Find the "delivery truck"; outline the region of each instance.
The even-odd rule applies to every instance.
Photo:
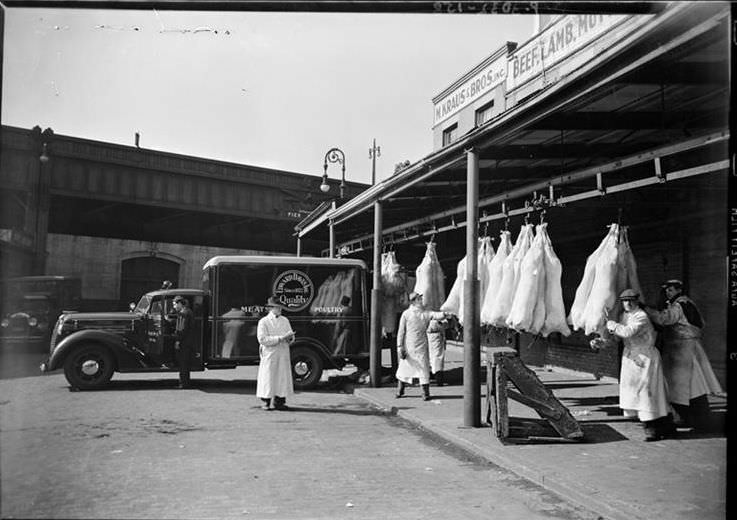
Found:
[[[191,372],[259,364],[259,343],[256,335],[257,323],[268,311],[265,305],[270,295],[278,299],[296,334],[291,350],[292,369],[295,389],[313,388],[320,380],[324,369],[341,369],[349,363],[366,369],[369,360],[367,270],[365,263],[359,260],[280,256],[218,256],[210,259],[202,269],[202,288],[157,290],[144,294],[129,312],[107,312],[93,313],[65,312],[58,319],[52,332],[48,357],[41,365],[42,373],[63,369],[69,384],[76,389],[96,389],[107,384],[115,372],[178,372],[174,352],[174,331],[176,320],[172,301],[177,295],[186,298],[194,314],[197,344],[191,357]]]

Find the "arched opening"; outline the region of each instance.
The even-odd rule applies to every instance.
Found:
[[[144,293],[160,288],[164,280],[173,281],[173,287],[177,286],[180,266],[177,262],[154,256],[143,256],[123,260],[121,266],[121,279],[120,292],[121,302],[126,304],[132,301],[137,302]]]

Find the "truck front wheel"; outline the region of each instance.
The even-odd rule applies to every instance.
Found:
[[[324,365],[322,357],[314,350],[307,347],[299,346],[292,349],[291,354],[292,377],[295,388],[300,389],[309,389],[315,387],[320,380]]]
[[[91,389],[98,388],[106,384],[112,377],[114,370],[114,361],[112,356],[108,349],[101,345],[88,345],[76,349],[69,353],[64,363],[64,372],[67,380],[72,387],[80,389]]]

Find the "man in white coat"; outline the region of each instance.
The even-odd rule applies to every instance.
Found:
[[[427,330],[432,319],[442,320],[451,316],[449,313],[429,311],[424,310],[423,298],[421,294],[413,292],[409,294],[410,307],[402,313],[397,333],[397,347],[400,360],[396,375],[398,382],[396,397],[400,398],[404,396],[405,386],[412,383],[414,378],[418,378],[423,392],[423,400],[427,401],[431,399],[429,391],[430,371],[429,348]]]
[[[638,301],[639,295],[631,289],[626,289],[619,296],[624,308],[621,324],[609,319],[605,325],[609,332],[622,339],[624,344],[619,385],[619,405],[623,410],[625,417],[637,417],[643,424],[647,441],[657,441],[673,431],[672,419],[670,415],[660,354],[655,346],[656,333],[650,320]]]
[[[269,313],[259,320],[257,328],[257,337],[259,344],[260,363],[258,372],[256,394],[263,402],[262,410],[287,410],[286,398],[293,395],[293,386],[290,355],[290,344],[294,341],[295,335],[287,318],[282,315],[283,307],[275,297],[270,297],[266,305],[269,309]]]

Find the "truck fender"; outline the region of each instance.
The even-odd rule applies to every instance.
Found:
[[[63,367],[65,359],[70,352],[80,345],[92,343],[101,344],[109,348],[115,358],[117,367],[119,366],[121,358],[134,359],[143,368],[147,365],[143,360],[144,354],[139,350],[128,345],[124,338],[119,335],[99,330],[92,330],[88,329],[78,331],[71,334],[58,343],[54,349],[48,361],[48,370],[51,371]]]
[[[325,362],[326,367],[338,369],[343,369],[336,361],[327,347],[319,341],[309,337],[298,337],[292,345],[292,347],[303,346],[311,348],[319,353]]]

